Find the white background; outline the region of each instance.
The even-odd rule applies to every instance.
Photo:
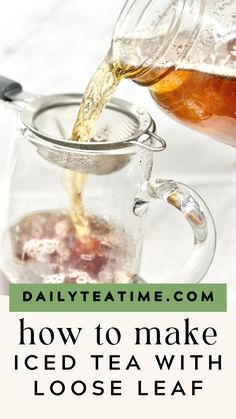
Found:
[[[109,46],[113,26],[123,2],[119,0],[85,0],[49,0],[45,1],[31,0],[9,0],[1,3],[0,46],[0,74],[21,82],[25,90],[44,94],[64,92],[82,92],[96,67],[102,60]],[[161,178],[172,178],[189,184],[201,194],[209,206],[215,219],[218,236],[218,244],[215,260],[205,279],[209,282],[228,282],[232,285],[236,275],[236,233],[235,228],[236,206],[236,150],[226,146],[192,131],[172,121],[158,109],[145,89],[137,86],[129,81],[123,81],[116,95],[146,107],[156,121],[158,133],[165,138],[168,144],[167,150],[156,157],[154,171]],[[147,229],[141,272],[144,277],[160,281],[172,271],[180,268],[191,243],[191,236],[185,223],[173,208],[165,208],[164,204],[158,203],[151,208]],[[7,188],[4,176],[8,153],[9,136],[12,128],[9,115],[4,106],[0,106],[0,169],[2,191]],[[5,203],[5,195],[3,191],[1,201],[1,208]],[[2,228],[5,221],[1,220]]]

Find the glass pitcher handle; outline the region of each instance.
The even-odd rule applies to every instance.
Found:
[[[150,202],[159,199],[173,206],[182,213],[190,225],[192,229],[194,237],[194,245],[192,254],[189,260],[179,274],[173,276],[173,282],[182,282],[197,283],[203,278],[210,266],[215,252],[216,242],[216,235],[214,221],[208,208],[200,196],[188,186],[171,180],[166,180],[153,179],[143,184],[135,200],[133,211],[138,216],[143,215],[146,211]],[[145,282],[141,278],[137,277],[133,280],[138,283]]]

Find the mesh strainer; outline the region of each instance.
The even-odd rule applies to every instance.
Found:
[[[117,99],[112,99],[106,108],[93,130],[91,140],[87,142],[77,142],[69,140],[71,132],[82,98],[82,94],[68,94],[34,97],[23,92],[20,85],[0,76],[0,99],[11,100],[21,109],[21,118],[24,125],[23,132],[27,139],[36,146],[40,156],[49,161],[64,168],[90,174],[106,174],[120,169],[128,163],[133,154],[137,152],[140,147],[156,152],[164,150],[166,146],[165,141],[155,134],[155,124],[148,112],[143,109],[123,100]]]

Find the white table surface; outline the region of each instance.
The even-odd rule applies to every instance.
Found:
[[[45,1],[33,0],[9,0],[1,4],[0,49],[0,74],[21,82],[25,90],[44,94],[64,92],[82,92],[96,67],[103,58],[109,46],[113,25],[123,2],[119,0],[92,0],[49,0]],[[156,121],[158,133],[165,138],[168,144],[167,150],[156,157],[153,173],[160,178],[173,178],[191,186],[200,193],[210,208],[214,217],[218,235],[218,242],[215,259],[204,281],[209,282],[228,282],[232,288],[236,277],[236,231],[235,227],[236,207],[236,150],[201,135],[172,121],[156,107],[145,88],[139,87],[129,81],[123,81],[115,95],[145,107]],[[167,209],[164,204],[153,205],[150,212],[142,262],[141,273],[145,278],[162,281],[175,269],[179,269],[189,249],[191,238],[188,228],[180,216],[173,208]],[[1,208],[5,204],[7,186],[5,171],[8,153],[8,141],[12,128],[9,113],[0,105],[0,168]],[[4,228],[4,219],[0,216],[0,228]]]

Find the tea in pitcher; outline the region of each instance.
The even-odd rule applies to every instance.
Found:
[[[210,136],[218,138],[227,143],[236,146],[236,140],[235,136],[236,126],[236,77],[228,77],[220,73],[217,69],[209,73],[197,70],[188,70],[172,68],[166,71],[162,69],[152,70],[151,81],[147,81],[150,75],[146,76],[146,81],[144,75],[136,79],[137,83],[148,84],[152,96],[159,106],[171,116],[175,117],[179,121]]]
[[[135,274],[134,245],[131,235],[123,228],[116,223],[108,222],[94,216],[87,217],[90,229],[90,241],[81,240],[68,213],[57,211],[47,211],[28,214],[10,228],[10,236],[14,249],[15,259],[14,263],[15,269],[25,281],[56,284],[61,283],[95,283],[99,282],[120,283],[128,283]]]

